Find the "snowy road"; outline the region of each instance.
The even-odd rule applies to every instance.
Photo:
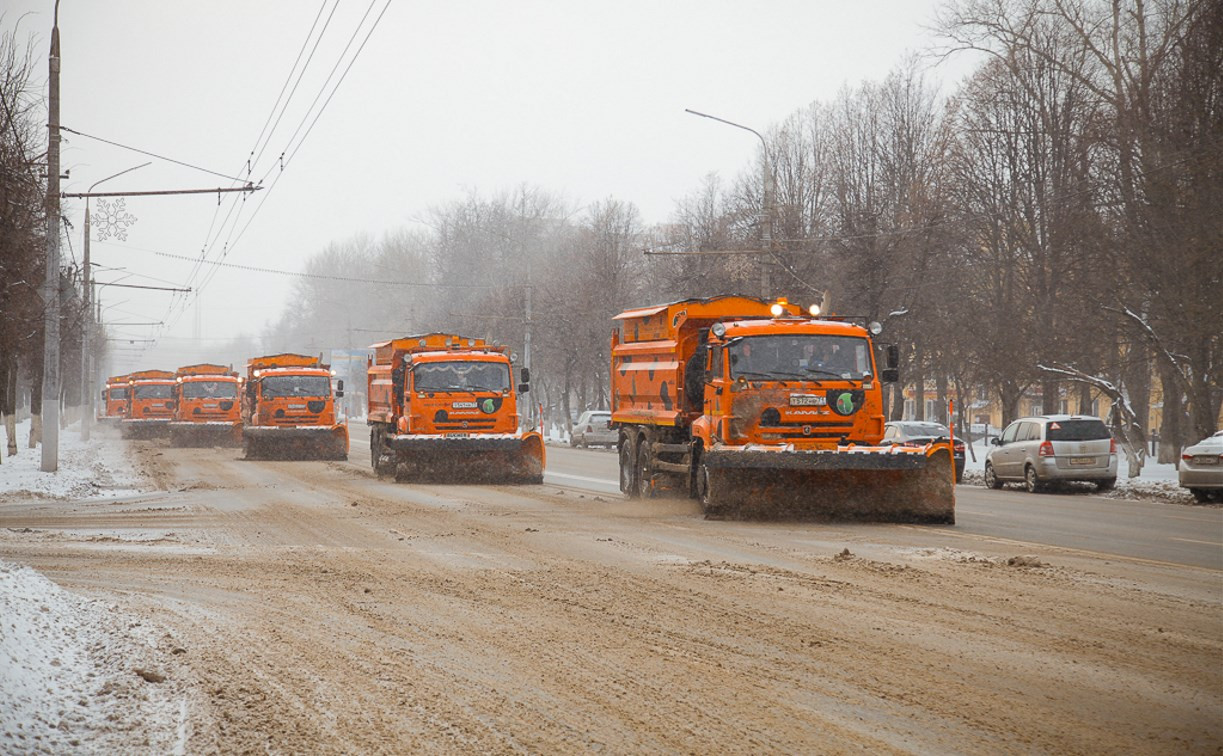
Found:
[[[549,449],[552,473],[544,486],[394,485],[371,477],[357,443],[350,463],[242,462],[232,450],[161,450],[139,443],[139,463],[166,492],[110,501],[21,500],[0,505],[0,558],[33,566],[67,589],[113,601],[169,635],[158,670],[191,691],[187,751],[637,751],[1212,752],[1223,745],[1223,608],[1219,570],[972,534],[973,506],[961,497],[963,527],[707,523],[689,501],[630,502],[597,490],[614,455]]]
[[[956,539],[984,537],[1012,541],[1015,547],[1053,546],[1069,552],[1081,552],[1110,558],[1141,559],[1223,570],[1223,508],[1184,506],[1156,500],[1132,501],[1076,491],[1030,494],[1015,486],[996,491],[977,485],[957,486],[957,523],[954,529],[922,528],[930,533],[941,533],[948,538],[940,544],[961,548]],[[606,492],[618,492],[616,454],[603,450],[574,450],[562,447],[549,447],[548,482]]]

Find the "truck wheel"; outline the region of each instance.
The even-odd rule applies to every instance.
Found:
[[[637,498],[652,498],[654,494],[651,445],[648,441],[642,441],[638,446],[635,470]]]
[[[623,435],[619,448],[620,484],[620,491],[630,498],[636,498],[638,494],[636,476],[636,446],[632,436]]]
[[[378,463],[380,454],[381,444],[380,434],[376,430],[371,430],[370,435],[370,445],[371,467],[376,474],[380,471]]]

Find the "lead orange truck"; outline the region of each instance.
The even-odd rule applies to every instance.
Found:
[[[175,373],[163,370],[145,370],[128,374],[129,405],[127,414],[120,422],[121,436],[125,438],[146,438],[165,437],[168,433],[169,423],[173,415],[174,408],[173,389],[175,385]]]
[[[204,363],[180,367],[176,372],[174,392],[175,398],[175,413],[169,425],[170,441],[173,446],[235,446],[241,443],[242,423],[239,400],[239,375],[231,366]]]
[[[631,497],[647,497],[668,488],[698,497],[707,517],[733,519],[842,519],[936,523],[954,523],[954,479],[951,438],[918,447],[881,446],[884,429],[882,384],[898,380],[895,345],[885,349],[886,367],[878,368],[873,337],[882,329],[864,319],[810,316],[786,301],[771,302],[740,296],[719,296],[629,310],[617,316],[611,342],[612,423],[617,427],[621,490]]]
[[[368,423],[370,427],[371,464],[377,474],[393,474],[398,481],[433,478],[542,483],[545,455],[542,435],[534,430],[521,431],[517,394],[528,392],[529,372],[523,367],[520,384],[515,385],[512,361],[507,347],[489,344],[484,340],[454,334],[434,333],[400,338],[374,345],[368,368]]]
[[[323,363],[320,357],[286,353],[255,358],[249,361],[242,395],[243,445],[246,458],[253,459],[269,457],[294,459],[313,458],[346,460],[349,449],[348,425],[337,418],[335,399],[343,396],[343,380],[339,381],[333,392],[331,367]]]

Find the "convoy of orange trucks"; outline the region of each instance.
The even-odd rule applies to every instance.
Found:
[[[953,437],[916,446],[884,444],[883,385],[898,381],[897,347],[876,345],[881,326],[862,318],[805,312],[792,303],[729,295],[631,309],[616,316],[611,341],[611,428],[617,432],[620,489],[631,499],[670,491],[698,498],[707,517],[730,519],[836,519],[955,523]],[[510,349],[479,338],[435,332],[374,343],[367,365],[367,401],[371,467],[379,477],[394,475],[395,481],[464,480],[541,483],[546,462],[542,432],[523,423],[522,396],[530,390],[528,368],[517,370]],[[185,365],[175,373],[151,369],[109,379],[104,394],[103,417],[119,417],[124,437],[160,435],[167,428],[174,446],[241,442],[247,457],[348,459],[348,424],[336,411],[344,386],[320,357],[285,353],[250,359],[244,379],[228,365]]]
[[[521,430],[518,394],[529,392],[529,369],[520,370],[521,383],[515,385],[513,361],[507,347],[492,345],[484,340],[454,334],[434,333],[399,338],[373,345],[367,372],[368,423],[370,427],[371,464],[377,475],[393,475],[397,481],[441,478],[541,483],[546,459],[542,434],[535,429]]]
[[[254,358],[249,361],[242,395],[243,445],[246,458],[317,458],[339,460],[348,459],[349,439],[347,422],[338,419],[335,399],[343,396],[343,380],[338,381],[333,392],[331,367],[323,363],[321,357],[285,353]]]
[[[181,367],[176,371],[174,391],[175,412],[168,428],[172,446],[210,446],[214,445],[235,446],[242,442],[242,423],[239,400],[240,380],[237,372],[231,366],[203,363]]]
[[[128,374],[128,410],[120,422],[121,435],[126,438],[141,438],[164,437],[167,433],[174,409],[173,392],[175,384],[175,373],[163,370],[144,370]]]
[[[611,404],[613,425],[617,428],[621,490],[631,497],[647,497],[668,488],[699,498],[707,517],[733,519],[849,519],[938,523],[954,523],[954,480],[951,439],[940,439],[921,447],[880,446],[884,431],[882,384],[897,381],[896,346],[885,348],[886,365],[880,370],[873,338],[882,329],[864,319],[809,315],[782,299],[773,303],[741,296],[719,296],[629,310],[618,315],[611,341]]]

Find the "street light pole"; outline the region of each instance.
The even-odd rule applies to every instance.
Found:
[[[759,132],[751,128],[719,117],[689,109],[684,109],[687,113],[717,121],[752,133],[761,141],[763,164],[763,203],[760,229],[762,249],[762,254],[758,257],[761,291],[760,295],[762,299],[769,299],[769,272],[766,257],[772,253],[773,241],[774,177],[771,169],[767,142]]]
[[[47,218],[46,263],[44,297],[44,358],[42,387],[41,472],[56,472],[58,468],[58,438],[60,377],[59,372],[60,310],[59,303],[60,167],[60,136],[59,127],[60,105],[60,45],[58,25],[58,0],[55,7],[49,59],[48,101],[47,190],[45,209]]]
[[[84,219],[83,266],[84,270],[83,291],[85,317],[83,327],[81,357],[81,383],[83,416],[81,422],[81,439],[89,440],[94,411],[93,378],[90,349],[92,323],[90,243],[91,239],[90,198],[94,188],[102,183],[132,171],[148,166],[151,162],[146,163],[129,168],[94,182],[86,194],[86,205]]]

